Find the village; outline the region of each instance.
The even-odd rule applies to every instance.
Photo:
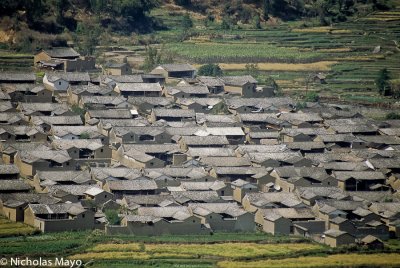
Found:
[[[277,235],[293,235],[305,237],[332,247],[355,244],[383,247],[383,241],[400,236],[400,120],[373,120],[362,115],[350,105],[310,102],[301,105],[291,97],[277,96],[273,87],[259,84],[251,75],[213,77],[197,75],[195,67],[188,63],[161,64],[148,73],[134,73],[126,62],[103,64],[101,72],[96,73],[96,60],[91,57],[83,57],[72,48],[54,48],[39,52],[34,57],[34,65],[45,73],[42,78],[31,72],[0,72],[0,214],[13,221],[28,224],[44,233],[53,232],[100,229],[109,234],[138,235],[187,234],[211,234],[215,232],[251,232],[260,231]]]

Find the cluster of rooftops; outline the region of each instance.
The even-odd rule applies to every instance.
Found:
[[[88,229],[102,229],[111,234],[173,234],[206,233],[217,231],[253,231],[257,229],[274,234],[292,234],[304,236],[332,246],[357,243],[378,243],[390,237],[398,237],[400,225],[400,120],[376,121],[363,116],[350,106],[318,103],[309,103],[300,109],[290,97],[274,97],[269,88],[259,86],[254,78],[248,76],[226,77],[196,77],[192,66],[178,65],[158,66],[152,74],[92,76],[87,73],[46,73],[41,82],[32,74],[0,73],[0,150],[2,158],[0,168],[0,213],[12,220],[24,222],[46,232]],[[112,223],[106,218],[109,210],[119,211],[120,223]]]

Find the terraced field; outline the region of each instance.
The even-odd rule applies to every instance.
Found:
[[[156,36],[165,41],[166,47],[183,61],[195,62],[200,65],[211,62],[220,64],[227,74],[246,74],[245,63],[258,63],[259,70],[257,79],[261,82],[269,76],[273,77],[287,94],[304,94],[307,83],[310,90],[319,90],[321,97],[334,98],[344,101],[356,101],[366,103],[384,103],[392,100],[378,96],[374,82],[379,70],[386,67],[391,73],[393,79],[400,77],[400,8],[390,11],[373,13],[363,18],[355,18],[350,21],[326,27],[305,27],[305,25],[312,25],[312,21],[283,23],[276,26],[264,25],[262,30],[249,29],[244,26],[240,29],[228,30],[220,30],[217,25],[205,28],[200,20],[195,20],[194,37],[184,42],[176,42],[176,37],[180,34],[179,17],[170,16],[166,12],[158,10],[153,11],[155,16],[163,19],[171,30],[158,32]],[[320,72],[326,74],[326,84],[314,82],[306,83],[310,76]],[[372,53],[377,46],[381,46],[378,53]]]
[[[53,259],[62,257],[77,260],[82,260],[86,267],[202,267],[343,267],[349,263],[353,267],[398,267],[400,263],[400,250],[399,241],[395,240],[388,241],[385,253],[370,251],[364,252],[360,249],[354,249],[350,255],[344,253],[349,249],[343,248],[332,249],[324,245],[309,242],[303,238],[291,236],[274,236],[264,233],[216,233],[212,235],[193,235],[133,236],[108,236],[98,231],[88,232],[68,232],[0,238],[0,257],[8,259],[12,257],[28,257],[32,259]]]
[[[33,55],[28,54],[10,53],[10,51],[4,51],[0,50],[0,61],[1,71],[25,71],[30,70],[33,66]]]
[[[35,233],[36,231],[34,228],[29,226],[22,223],[18,223],[10,221],[9,220],[2,217],[0,217],[0,238],[3,237],[11,236],[24,235],[30,235]]]

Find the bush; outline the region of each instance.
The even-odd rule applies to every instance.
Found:
[[[395,112],[391,112],[385,115],[387,116],[385,117],[387,120],[396,119],[400,119],[400,114]]]
[[[119,225],[121,220],[119,217],[118,212],[117,210],[113,210],[109,209],[110,210],[106,210],[105,213],[107,220],[110,225]]]
[[[205,64],[207,65],[203,65],[199,68],[198,75],[207,76],[222,76],[223,74],[222,70],[221,69],[218,64]]]
[[[304,100],[307,102],[318,102],[319,100],[319,95],[315,92],[309,92],[304,96]]]

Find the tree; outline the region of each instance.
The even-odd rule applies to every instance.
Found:
[[[149,71],[155,67],[157,65],[161,63],[161,53],[154,47],[148,46],[146,49],[146,57],[143,66],[142,66],[144,70]]]
[[[264,20],[268,20],[269,19],[269,15],[268,15],[270,11],[270,1],[268,0],[263,0],[262,11],[263,9],[263,16]]]
[[[246,71],[246,72],[249,76],[250,75],[254,77],[257,77],[259,73],[259,68],[257,63],[248,63],[245,65]]]
[[[375,81],[379,94],[385,96],[391,95],[391,88],[389,82],[390,78],[390,74],[387,68],[382,68],[378,73],[378,75]]]
[[[98,21],[95,21],[89,20],[84,23],[78,23],[76,34],[77,34],[76,39],[77,39],[80,52],[84,55],[93,55],[96,47],[98,45],[98,41],[102,31],[99,25]]]
[[[191,4],[191,0],[174,0],[174,1],[177,5],[184,6],[190,6]]]
[[[199,69],[198,74],[204,76],[222,76],[223,74],[223,73],[219,65],[217,64],[205,64],[207,65],[202,65]]]
[[[183,16],[181,25],[183,29],[185,32],[189,30],[189,29],[193,27],[193,22],[189,14],[187,13]]]
[[[117,210],[116,210],[109,209],[105,211],[105,215],[107,220],[110,225],[119,225],[120,223],[120,218],[118,214],[119,214]]]
[[[221,29],[226,30],[227,30],[231,29],[232,23],[228,16],[224,16],[222,20],[221,27]]]
[[[261,26],[261,21],[259,16],[257,15],[255,15],[253,19],[253,25],[255,29],[259,29],[263,28]]]

